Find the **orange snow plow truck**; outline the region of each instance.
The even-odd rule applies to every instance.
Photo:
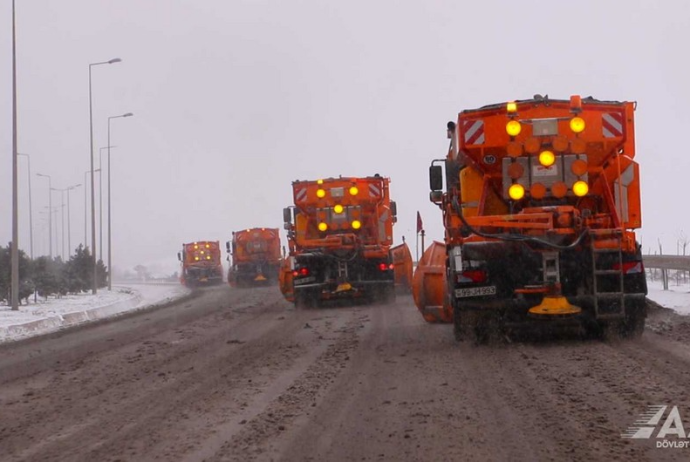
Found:
[[[277,283],[281,259],[279,228],[253,228],[244,230],[233,232],[231,241],[226,242],[226,250],[232,257],[231,267],[228,272],[228,283],[234,287]]]
[[[288,232],[289,256],[284,262],[280,275],[280,288],[287,300],[292,301],[299,307],[316,306],[327,300],[355,298],[388,302],[395,298],[395,266],[390,252],[393,241],[393,225],[396,220],[396,205],[389,197],[389,179],[376,175],[362,178],[341,177],[314,181],[294,181],[293,186],[294,206],[284,209],[285,228]]]
[[[182,273],[180,277],[181,283],[189,287],[195,287],[201,285],[209,285],[223,282],[223,270],[221,260],[221,251],[218,241],[198,241],[193,243],[183,244],[183,250],[178,253],[178,258],[182,264]]]
[[[599,100],[574,96],[567,100],[553,100],[537,95],[532,99],[491,105],[459,113],[458,123],[448,122],[449,152],[445,159],[433,161],[430,170],[430,200],[442,209],[446,242],[432,244],[424,254],[414,276],[413,293],[418,307],[428,322],[453,322],[456,339],[471,338],[479,342],[497,327],[523,324],[576,321],[599,332],[616,332],[628,337],[641,334],[645,325],[647,288],[640,250],[634,231],[641,226],[639,165],[635,162],[634,121],[635,103]]]

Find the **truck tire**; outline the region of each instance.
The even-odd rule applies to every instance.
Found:
[[[646,302],[635,302],[626,307],[626,315],[621,326],[621,333],[623,337],[632,338],[638,338],[643,334],[646,321]]]
[[[295,307],[298,309],[307,309],[312,308],[318,306],[318,301],[316,295],[307,291],[300,291],[295,293]]]

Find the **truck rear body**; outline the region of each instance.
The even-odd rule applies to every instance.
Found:
[[[198,241],[182,245],[184,249],[178,255],[182,265],[181,283],[189,287],[194,287],[202,285],[209,285],[221,283],[223,279],[223,270],[221,262],[221,253],[218,241]]]
[[[393,240],[392,230],[395,219],[395,205],[389,199],[389,179],[378,176],[361,178],[332,178],[315,181],[297,181],[293,183],[294,206],[285,210],[285,226],[288,231],[289,257],[283,267],[281,288],[287,299],[303,305],[314,305],[322,301],[342,298],[391,299],[394,295],[395,272],[390,250]]]
[[[233,232],[232,241],[227,242],[227,249],[232,258],[232,263],[228,273],[228,283],[233,286],[245,286],[269,284],[275,284],[278,280],[278,274],[281,262],[281,255],[279,229],[275,228],[252,228],[244,230]]]
[[[520,321],[526,318],[550,319],[586,316],[602,324],[616,322],[637,329],[644,318],[644,300],[647,291],[641,256],[634,231],[641,226],[639,168],[634,159],[634,103],[575,98],[568,100],[552,100],[541,98],[498,104],[461,112],[457,124],[449,124],[450,149],[445,162],[445,192],[438,187],[438,166],[432,167],[432,199],[443,211],[445,234],[448,301],[445,307],[445,321],[472,311],[495,312],[504,321]]]

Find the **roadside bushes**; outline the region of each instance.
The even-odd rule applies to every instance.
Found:
[[[19,258],[20,300],[26,300],[36,292],[40,297],[57,296],[85,292],[91,290],[93,278],[93,264],[89,249],[80,245],[66,263],[60,256],[52,258],[44,256],[31,260],[23,251],[19,250]],[[11,299],[11,276],[10,243],[5,247],[0,247],[0,300],[8,304]],[[97,263],[97,286],[101,288],[107,285],[108,272],[100,259]]]

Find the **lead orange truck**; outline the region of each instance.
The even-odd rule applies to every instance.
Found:
[[[395,297],[395,265],[390,252],[393,241],[393,225],[396,220],[396,204],[390,200],[389,189],[390,179],[378,175],[367,177],[343,177],[323,179],[312,181],[296,181],[292,183],[294,206],[284,209],[285,228],[288,232],[289,256],[285,261],[281,273],[281,290],[286,298],[299,306],[318,306],[324,301],[338,299],[354,299],[392,301]]]
[[[181,262],[182,266],[182,271],[180,279],[183,284],[189,287],[217,284],[223,282],[223,270],[221,260],[221,251],[218,241],[197,241],[191,243],[183,244],[183,249],[178,254],[178,258]]]
[[[640,250],[634,230],[641,226],[639,166],[635,161],[634,120],[635,103],[572,97],[567,101],[537,96],[531,99],[495,104],[460,112],[457,123],[449,122],[448,133],[451,143],[446,159],[431,162],[430,172],[431,200],[442,209],[446,242],[433,244],[426,251],[413,277],[415,302],[427,321],[453,322],[456,337],[482,340],[498,325],[558,322],[576,320],[599,331],[614,331],[630,337],[641,334],[645,325],[647,288]]]
[[[279,229],[275,228],[252,228],[238,231],[232,233],[232,240],[226,243],[227,252],[232,256],[232,262],[228,272],[228,283],[232,286],[245,287],[255,285],[275,284],[278,280],[278,274],[281,262],[281,255]]]

